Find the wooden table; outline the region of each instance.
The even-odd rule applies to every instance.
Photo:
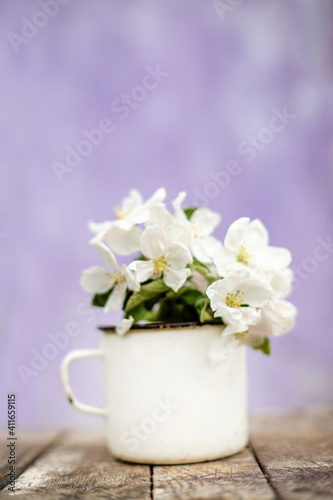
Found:
[[[158,466],[138,465],[115,461],[106,449],[104,433],[87,431],[83,432],[41,433],[17,431],[17,466],[16,493],[8,492],[6,477],[8,470],[6,442],[7,434],[2,434],[0,457],[0,499],[16,496],[20,499],[43,499],[88,498],[157,500],[196,499],[263,499],[333,499],[333,407],[325,407],[294,413],[264,414],[251,418],[251,442],[245,450],[237,455],[211,462],[177,466]]]

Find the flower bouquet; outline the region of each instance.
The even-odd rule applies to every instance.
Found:
[[[269,355],[270,349],[269,337],[286,333],[293,327],[297,311],[294,305],[285,300],[291,290],[293,274],[290,268],[291,256],[288,249],[270,246],[268,233],[262,222],[244,217],[237,220],[230,226],[222,243],[213,234],[221,219],[220,215],[205,207],[182,208],[187,193],[181,192],[172,203],[173,209],[171,214],[164,202],[166,195],[165,188],[160,188],[146,202],[137,190],[133,189],[120,205],[115,208],[116,220],[88,224],[95,235],[91,242],[104,258],[105,267],[95,266],[83,271],[81,283],[84,290],[93,294],[92,305],[104,308],[105,312],[117,309],[124,310],[124,318],[117,324],[116,331],[120,336],[126,334],[133,325],[147,323],[171,324],[179,323],[217,324],[224,325],[220,337],[210,344],[209,357],[212,362],[217,362],[225,357],[232,346],[238,343],[247,344]],[[127,263],[119,264],[119,256],[127,259]]]
[[[248,441],[247,386],[245,344],[270,354],[269,338],[287,332],[293,325],[296,314],[295,306],[285,300],[291,289],[292,273],[289,267],[291,257],[288,250],[269,246],[267,230],[259,220],[239,219],[230,225],[223,243],[212,235],[220,220],[220,215],[204,207],[182,208],[186,194],[182,191],[172,203],[172,212],[168,210],[164,202],[167,193],[161,187],[145,202],[137,190],[132,190],[116,211],[116,220],[89,224],[95,235],[91,242],[105,260],[104,267],[94,266],[84,271],[81,280],[82,288],[93,295],[92,303],[106,311],[123,309],[123,319],[115,326],[100,327],[102,334],[101,349],[73,350],[62,361],[62,381],[69,401],[80,411],[107,416],[109,448],[115,457],[133,462],[155,464],[189,463],[220,458],[241,451]],[[69,365],[74,360],[92,356],[102,356],[104,368],[105,408],[97,408],[80,403],[73,394],[69,380]]]

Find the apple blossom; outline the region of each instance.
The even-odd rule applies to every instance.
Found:
[[[270,335],[273,336],[279,336],[290,331],[294,326],[297,313],[297,308],[287,300],[278,300],[274,298],[267,302],[262,308],[262,314],[260,322],[249,328],[249,333],[252,337],[256,336],[262,339],[266,336]]]
[[[216,281],[208,287],[206,293],[210,300],[212,310],[215,311],[214,316],[222,318],[224,323],[227,325],[224,331],[224,335],[227,335],[247,331],[250,325],[255,325],[260,321],[261,315],[260,308],[270,299],[273,294],[272,288],[268,281],[260,279],[248,270],[235,270],[225,278]]]
[[[186,196],[186,192],[181,192],[173,202],[173,206],[175,211],[175,219],[186,228],[191,228],[191,233],[192,235],[190,244],[192,253],[196,259],[206,264],[212,262],[212,258],[221,244],[216,238],[211,235],[219,224],[221,220],[221,216],[217,213],[205,207],[200,207],[195,210],[188,220],[181,206]]]
[[[266,279],[270,282],[273,289],[275,298],[279,299],[286,298],[290,294],[292,287],[293,276],[294,276],[292,269],[287,267],[280,269],[274,269],[264,270],[261,272],[259,271],[260,276]]]
[[[221,336],[211,342],[208,354],[211,363],[219,362],[234,351],[242,343],[261,349],[264,353],[269,354],[269,336],[277,336],[291,330],[298,310],[286,299],[291,292],[293,273],[290,268],[291,256],[288,249],[270,246],[267,230],[261,222],[244,217],[237,220],[229,227],[223,244],[212,235],[221,219],[220,215],[205,207],[186,209],[181,208],[187,193],[182,191],[173,202],[173,214],[168,210],[164,202],[166,194],[164,188],[160,188],[145,202],[139,191],[132,189],[129,194],[115,209],[117,219],[96,224],[90,222],[90,228],[95,234],[91,242],[103,256],[107,268],[95,266],[82,272],[81,284],[84,289],[99,296],[95,303],[106,310],[123,308],[126,317],[117,324],[116,332],[122,336],[131,328],[132,324],[140,321],[177,322],[189,321],[210,322],[215,318],[215,322],[221,325]],[[128,255],[138,252],[138,257],[128,265],[119,265],[114,253]]]
[[[191,274],[191,271],[186,266],[192,262],[192,257],[185,245],[178,241],[172,240],[165,230],[160,225],[152,225],[147,227],[140,239],[141,245],[141,251],[143,255],[148,260],[138,260],[134,261],[129,265],[129,269],[134,270],[137,281],[144,282],[150,279],[156,279],[163,276],[165,284],[177,292]]]
[[[139,250],[139,240],[143,230],[137,225],[147,222],[151,215],[151,211],[155,208],[160,208],[164,206],[163,201],[165,199],[166,193],[164,188],[160,188],[148,199],[144,202],[142,196],[138,190],[132,189],[127,197],[118,205],[114,209],[117,217],[115,220],[98,223],[89,222],[89,227],[97,236],[100,241],[105,241],[111,249],[121,255],[128,255]]]
[[[134,275],[125,264],[119,266],[115,257],[111,250],[102,242],[96,239],[93,243],[103,256],[108,268],[104,268],[99,266],[94,266],[83,271],[80,283],[83,289],[88,292],[96,294],[103,294],[113,288],[107,301],[104,307],[105,312],[112,310],[122,308],[128,287],[131,291],[137,291],[141,288],[139,284],[135,279]]]
[[[234,270],[248,268],[261,269],[281,269],[287,267],[291,261],[291,257],[290,253],[287,249],[278,247],[268,246],[269,239],[267,231],[263,224],[257,219],[250,221],[249,218],[244,217],[235,221],[229,228],[224,241],[224,245],[217,249],[214,256],[214,261],[220,276],[224,276],[229,272]]]

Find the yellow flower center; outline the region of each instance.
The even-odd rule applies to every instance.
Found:
[[[243,244],[240,248],[237,255],[237,261],[240,262],[244,263],[245,265],[249,265],[250,254],[249,253],[246,248],[245,244]]]
[[[153,261],[155,269],[156,272],[159,273],[159,274],[164,272],[166,267],[167,263],[164,257],[162,257],[158,259],[154,259]]]
[[[116,285],[124,282],[124,278],[122,274],[118,272],[115,274],[109,275],[110,277],[110,283],[109,281],[110,286],[112,285]]]
[[[122,283],[124,280],[124,278],[122,274],[121,273],[117,273],[115,277],[115,284]]]
[[[192,227],[193,233],[193,234],[195,238],[199,236],[200,230],[201,232],[202,226],[200,225],[196,226],[194,226]]]
[[[241,306],[244,302],[244,301],[241,297],[241,295],[244,293],[237,290],[235,294],[229,293],[226,295],[226,299],[225,301],[227,306],[232,308],[235,307],[241,307]]]
[[[126,211],[122,211],[119,205],[117,205],[114,207],[114,211],[118,220],[125,218],[131,211],[130,209]]]

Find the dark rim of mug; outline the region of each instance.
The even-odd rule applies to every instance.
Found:
[[[170,323],[156,323],[136,324],[132,325],[130,331],[151,330],[161,330],[173,328],[173,329],[194,327],[208,325],[219,326],[223,326],[223,323],[211,321],[203,323],[197,322],[192,322]],[[114,324],[109,326],[99,326],[98,329],[104,332],[109,333],[115,333],[116,327]]]

